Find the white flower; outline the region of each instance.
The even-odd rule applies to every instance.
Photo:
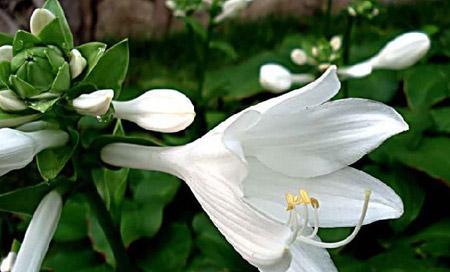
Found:
[[[291,53],[291,60],[296,64],[301,66],[302,65],[306,64],[308,61],[308,57],[304,50],[300,49],[293,49]]]
[[[69,62],[71,74],[72,79],[75,78],[81,74],[87,65],[87,61],[86,60],[77,49],[72,49],[70,53],[70,64]]]
[[[41,265],[57,227],[61,213],[62,205],[62,199],[60,194],[55,191],[51,191],[42,199],[33,215],[33,216],[25,234],[25,236],[21,246],[14,266],[11,272],[36,272],[40,271]]]
[[[338,51],[341,48],[342,44],[342,38],[339,36],[333,36],[330,41],[330,45],[331,47],[334,51]]]
[[[13,49],[11,45],[2,45],[4,46],[0,46],[0,61],[11,61],[13,57]]]
[[[75,110],[79,113],[83,115],[98,116],[104,115],[109,109],[112,100],[114,96],[114,91],[110,89],[100,90],[87,94],[83,94],[73,100],[72,103]]]
[[[27,106],[13,91],[9,90],[1,90],[0,93],[0,109],[4,111],[21,111],[27,109]]]
[[[0,176],[1,176],[13,170],[22,168],[31,162],[36,154],[45,149],[64,145],[68,140],[68,133],[58,130],[43,130],[32,132],[24,132],[17,130],[6,128],[2,128],[0,131]]]
[[[46,9],[39,8],[34,10],[30,19],[30,29],[32,34],[36,36],[38,36],[43,29],[52,21],[57,17],[53,14],[53,13]]]
[[[279,93],[284,92],[290,89],[293,83],[306,83],[310,82],[314,80],[314,76],[309,74],[291,74],[287,69],[280,65],[276,64],[265,64],[260,68],[259,81],[262,87],[267,90],[274,93]]]
[[[8,253],[7,257],[2,260],[0,267],[0,272],[11,272],[11,271],[13,267],[17,256],[16,252],[12,252],[12,251]]]
[[[245,9],[252,0],[228,0],[226,1],[225,1],[222,7],[222,12],[213,20],[217,23],[218,23],[228,18],[231,18],[237,16],[241,11]]]
[[[408,129],[407,125],[395,110],[383,104],[363,99],[346,99],[328,102],[340,89],[334,65],[316,81],[304,87],[253,106],[231,117],[201,138],[185,146],[173,147],[150,147],[118,143],[106,146],[101,152],[102,161],[117,166],[162,171],[178,176],[186,182],[206,212],[224,236],[243,257],[262,271],[285,271],[294,272],[337,271],[325,248],[342,246],[352,240],[362,225],[379,220],[399,217],[403,211],[402,201],[390,188],[378,180],[349,166],[393,135]],[[342,227],[357,226],[348,238],[336,243],[322,243],[316,235],[318,227]],[[288,206],[285,202],[285,194],[300,190],[300,196],[288,195]],[[293,208],[286,212],[286,206]],[[368,190],[372,192],[370,200]]]
[[[171,133],[180,131],[186,128],[193,122],[195,115],[194,106],[187,96],[175,90],[167,89],[154,89],[156,90],[151,90],[132,100],[123,102],[115,101],[112,102],[115,110],[115,117],[133,122],[145,129],[148,130]]]
[[[430,47],[430,40],[426,34],[418,32],[411,32],[407,33],[404,33],[388,43],[380,52],[373,57],[360,63],[347,67],[340,68],[338,72],[341,76],[345,77],[358,78],[366,76],[372,73],[373,70],[378,69],[385,69],[398,70],[407,68],[413,65],[418,61],[426,54]]]

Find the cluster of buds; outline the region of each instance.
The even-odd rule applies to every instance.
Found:
[[[377,4],[376,1],[372,0],[355,0],[347,7],[347,11],[350,16],[354,17],[358,17],[365,18],[370,20],[379,15],[380,12]]]

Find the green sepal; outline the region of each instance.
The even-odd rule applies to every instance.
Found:
[[[54,14],[58,20],[57,19],[58,25],[58,31],[59,35],[61,35],[62,44],[61,48],[66,49],[64,50],[70,51],[73,47],[73,36],[63,10],[58,0],[48,0],[44,3],[43,8],[48,10]],[[45,31],[48,26],[43,29],[43,31]],[[49,25],[53,23],[55,22],[51,22]],[[42,35],[42,31],[41,34],[39,35]]]
[[[98,89],[113,89],[115,92],[116,98],[121,88],[122,84],[125,79],[127,73],[129,61],[129,51],[128,40],[123,40],[112,47],[106,51],[102,57],[100,58],[95,66],[82,82],[85,83],[90,83],[96,85]]]
[[[50,89],[50,91],[56,93],[60,93],[66,91],[70,88],[71,77],[69,64],[66,61],[59,69],[57,74]]]
[[[34,47],[42,43],[41,42],[38,37],[36,37],[32,34],[28,32],[22,30],[18,30],[14,38],[13,43],[13,56],[25,49],[33,48]]]
[[[10,62],[6,61],[1,61],[0,64],[0,81],[2,85],[6,87],[9,86],[9,79],[11,71],[11,69]]]
[[[64,63],[66,63],[65,59],[60,55],[58,51],[49,48],[45,50],[45,54],[55,74],[58,70]]]
[[[7,45],[12,45],[13,43],[14,37],[6,33],[4,33],[0,32],[0,46]]]
[[[56,97],[58,98],[55,98],[47,100],[39,100],[31,102],[28,103],[29,108],[31,108],[40,112],[43,113],[47,112],[60,98],[61,97]]]
[[[14,88],[16,92],[21,98],[25,98],[35,96],[40,94],[40,91],[38,90],[33,86],[21,79],[17,76],[15,75],[11,75],[9,79],[10,83]]]
[[[72,44],[68,44],[68,40],[66,38],[62,28],[61,27],[61,23],[59,18],[56,18],[47,25],[42,30],[39,34],[38,37],[43,43],[57,46],[65,51],[67,55],[73,47],[73,42]]]
[[[86,75],[88,75],[96,65],[105,52],[107,45],[103,43],[99,42],[91,42],[78,46],[77,48],[80,52],[82,56],[86,59],[87,62]]]
[[[73,130],[69,130],[70,137],[71,143],[61,147],[51,149],[47,149],[39,153],[36,157],[37,166],[40,174],[43,179],[47,181],[51,180],[57,177],[66,165],[71,158],[78,145],[79,139],[79,135],[77,131]]]

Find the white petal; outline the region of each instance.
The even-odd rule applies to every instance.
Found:
[[[57,17],[47,9],[38,8],[40,9],[35,9],[30,19],[30,29],[32,34],[36,36],[38,36],[43,29],[52,21]]]
[[[296,113],[284,113],[270,114],[272,110],[267,111],[256,124],[238,137],[246,156],[254,156],[267,166],[286,175],[293,176],[311,177],[330,173],[355,162],[372,150],[380,145],[383,141],[392,136],[408,129],[407,125],[399,114],[392,108],[381,103],[363,99],[355,99],[351,98],[329,102],[319,106],[297,111]],[[225,132],[238,134],[230,129]]]
[[[326,249],[321,248],[301,243],[297,241],[290,247],[291,253],[293,257],[290,268],[286,272],[332,272],[337,270],[329,254]]]
[[[71,74],[72,79],[73,79],[79,76],[83,71],[87,65],[87,62],[85,58],[81,55],[80,51],[76,49],[72,49],[70,53],[70,62],[69,62]]]
[[[0,46],[0,61],[11,61],[13,57],[13,49],[11,45],[2,45],[4,46]]]
[[[311,197],[317,198],[320,204],[319,213],[320,227],[342,227],[355,226],[360,217],[364,201],[365,191],[371,190],[372,192],[364,224],[368,224],[375,221],[400,217],[403,212],[403,205],[401,200],[395,192],[389,187],[377,179],[361,171],[348,167],[327,175],[312,178],[288,177],[269,169],[254,159],[249,159],[249,175],[243,182],[245,199],[251,205],[267,215],[281,222],[286,222],[288,215],[286,211],[285,192],[298,193],[299,189],[307,191]],[[310,212],[310,222],[314,221]]]
[[[114,91],[110,89],[105,90],[100,90],[87,94],[83,94],[76,98],[72,101],[74,109],[79,113],[84,115],[99,116],[103,115],[107,113],[114,95]]]

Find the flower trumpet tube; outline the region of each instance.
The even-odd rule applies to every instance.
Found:
[[[382,69],[399,70],[408,68],[416,63],[428,52],[431,43],[429,38],[426,34],[419,32],[408,32],[397,37],[385,45],[378,54],[368,60],[362,62],[349,67],[344,67],[339,69],[338,72],[341,76],[355,78],[363,77],[369,75],[374,69]]]
[[[41,201],[34,213],[30,223],[26,231],[25,236],[17,256],[17,258],[13,267],[12,272],[36,272],[40,271],[41,265],[57,227],[61,213],[62,207],[62,199],[60,194],[55,191],[50,191]]]
[[[115,101],[112,102],[114,107],[116,117],[122,119],[130,121],[135,123],[144,129],[148,130],[171,133],[180,131],[186,128],[193,122],[195,115],[194,106],[187,96],[175,90],[167,89],[154,89],[146,92],[140,96],[132,100],[123,102]]]
[[[95,116],[99,116],[103,115],[108,112],[111,102],[114,96],[114,91],[109,89],[110,90],[100,90],[87,94],[83,94],[73,100],[72,103],[75,110],[79,113],[85,115]]]
[[[260,69],[259,80],[262,87],[267,90],[273,93],[279,93],[284,92],[290,89],[293,83],[297,83],[302,84],[310,82],[314,80],[314,76],[310,74],[291,74],[289,70],[280,65],[276,64],[264,64]]]
[[[68,134],[66,132],[58,130],[43,130],[32,132],[24,132],[17,130],[6,128],[2,128],[0,131],[0,142],[2,143],[0,146],[0,176],[1,176],[13,170],[23,168],[31,162],[36,154],[45,149],[49,148],[58,147],[66,144],[69,138]]]
[[[162,171],[175,175],[185,181],[213,222],[225,237],[244,258],[262,271],[337,271],[325,248],[339,247],[348,243],[356,236],[362,225],[379,220],[400,217],[403,212],[403,203],[394,191],[379,180],[349,166],[390,137],[408,129],[408,125],[395,110],[383,104],[363,99],[347,99],[328,101],[338,93],[340,86],[335,66],[331,66],[320,78],[306,86],[248,108],[234,115],[199,139],[187,145],[175,147],[150,147],[120,143],[107,145],[101,152],[101,157],[104,162],[117,166]],[[316,235],[319,227],[343,227],[354,226],[356,230],[347,238],[338,242],[322,242]]]

